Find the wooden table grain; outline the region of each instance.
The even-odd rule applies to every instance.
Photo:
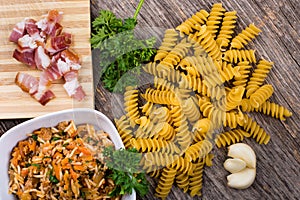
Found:
[[[213,166],[204,169],[202,196],[192,198],[174,186],[167,199],[239,199],[255,200],[300,199],[300,141],[299,137],[300,127],[300,30],[300,5],[298,0],[225,0],[221,1],[211,0],[204,1],[196,0],[179,1],[173,0],[164,1],[146,0],[138,17],[138,28],[157,27],[164,29],[175,27],[193,14],[201,9],[209,10],[213,3],[221,2],[227,10],[236,10],[238,16],[237,27],[238,31],[245,27],[250,23],[257,25],[262,31],[259,37],[250,43],[250,47],[255,48],[258,56],[274,62],[275,64],[266,81],[274,86],[274,93],[271,100],[284,106],[294,113],[292,117],[283,122],[261,114],[252,115],[256,120],[271,136],[271,141],[266,145],[259,145],[253,140],[244,141],[253,147],[257,156],[257,174],[255,182],[250,188],[243,190],[235,190],[226,186],[226,172],[222,165],[226,157],[227,150],[223,148],[213,150],[214,155]],[[132,17],[138,2],[137,0],[114,0],[110,1],[102,0],[91,0],[91,13],[92,21],[98,14],[99,10],[104,9],[112,10],[120,18]],[[95,79],[95,108],[107,115],[112,120],[115,116],[115,112],[117,106],[112,103],[116,96],[106,91],[98,81],[99,70],[95,67],[94,75]],[[28,119],[19,119],[15,120],[0,120],[0,135],[4,134],[8,129]],[[150,192],[144,197],[136,197],[140,199],[155,199],[154,194],[157,181],[149,178],[150,184]],[[94,51],[93,56],[94,66],[98,65],[98,52]]]

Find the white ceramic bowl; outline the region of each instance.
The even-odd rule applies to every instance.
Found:
[[[74,120],[75,124],[83,124],[88,123],[94,125],[97,130],[103,130],[108,133],[112,141],[115,145],[116,149],[124,148],[122,141],[115,127],[111,121],[102,113],[96,110],[81,108],[73,109],[60,111],[48,114],[38,117],[32,119],[18,125],[8,130],[5,134],[1,136],[0,141],[0,147],[1,151],[0,158],[0,200],[12,200],[17,199],[12,195],[8,194],[8,185],[9,181],[8,170],[10,155],[11,151],[18,141],[23,140],[28,136],[25,135],[33,131],[42,127],[47,127],[56,126],[59,122],[69,120]],[[123,196],[122,200],[136,200],[136,194],[134,190],[131,195]]]

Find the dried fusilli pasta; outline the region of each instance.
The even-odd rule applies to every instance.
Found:
[[[248,42],[255,38],[261,31],[260,29],[253,24],[251,24],[247,27],[240,33],[235,37],[232,39],[231,46],[233,48],[240,49],[244,47],[244,46],[248,44]]]

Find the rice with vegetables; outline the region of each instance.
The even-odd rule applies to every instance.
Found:
[[[104,148],[109,146],[113,146],[112,142],[109,138],[108,134],[103,131],[96,131],[93,126],[88,124],[84,125],[76,126],[73,121],[60,122],[56,127],[41,128],[29,134],[27,139],[19,142],[13,150],[11,156],[8,173],[10,178],[9,187],[9,193],[15,194],[18,198],[23,200],[40,199],[50,199],[54,200],[59,199],[119,199],[119,197],[115,198],[111,198],[109,194],[114,188],[114,184],[112,180],[107,177],[110,172],[104,162],[102,153]]]

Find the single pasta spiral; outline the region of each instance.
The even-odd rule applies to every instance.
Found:
[[[237,63],[243,61],[247,61],[251,63],[256,63],[256,61],[255,50],[239,50],[233,49],[231,50],[226,50],[228,51],[224,52],[223,59],[226,61],[233,63]]]
[[[266,133],[264,129],[261,127],[247,115],[245,114],[244,116],[245,122],[243,126],[244,130],[250,133],[251,136],[249,136],[253,138],[260,144],[266,144],[268,143],[270,139],[270,135]]]
[[[185,114],[188,120],[192,123],[193,123],[200,119],[201,115],[199,109],[199,108],[195,103],[192,98],[188,98],[188,99],[183,100],[181,104],[183,113]]]
[[[268,99],[270,98],[274,91],[273,86],[269,84],[265,84],[256,90],[250,97],[250,103],[254,108],[258,108],[261,105]]]
[[[189,181],[190,183],[189,175],[185,173],[177,173],[175,180],[176,180],[176,184],[179,188],[183,189],[183,192],[186,193],[188,191],[189,187]]]
[[[167,141],[160,139],[156,139],[140,138],[134,139],[136,138],[132,138],[130,141],[132,146],[138,150],[138,151],[143,153],[145,152],[156,151],[166,146],[168,143]]]
[[[148,88],[143,95],[142,93],[141,96],[148,101],[159,104],[177,105],[179,105],[179,103],[176,97],[174,92],[168,91],[163,91],[157,90],[150,88]]]
[[[240,33],[235,37],[232,39],[231,46],[233,48],[240,49],[244,47],[244,46],[248,44],[248,42],[255,38],[261,31],[260,29],[253,24],[251,24],[247,27]]]
[[[160,46],[157,51],[157,53],[154,58],[154,61],[160,61],[165,58],[168,53],[173,49],[177,42],[178,38],[178,34],[176,30],[174,29],[167,29],[165,32],[163,40]]]
[[[114,119],[116,126],[117,129],[120,135],[122,141],[123,141],[125,148],[129,148],[132,147],[130,141],[133,137],[133,131],[131,126],[130,123],[125,115],[124,115],[119,119]]]
[[[208,31],[211,32],[212,37],[214,38],[216,35],[221,24],[223,16],[226,10],[223,7],[221,3],[217,3],[213,5],[209,14],[208,19],[206,23]]]
[[[172,168],[177,170],[178,171],[185,174],[190,174],[192,172],[193,168],[193,167],[192,163],[188,160],[180,156],[181,157],[178,157],[174,162],[167,166],[168,167],[172,167]]]
[[[209,17],[209,13],[205,10],[201,10],[198,12],[178,26],[177,25],[176,30],[181,31],[179,32],[183,33],[187,35],[194,31],[195,30],[200,30],[202,24],[203,25],[207,20],[208,15]]]
[[[230,80],[234,77],[239,77],[240,75],[239,70],[239,66],[233,67],[232,66],[230,63],[224,62],[223,61],[223,65],[221,70],[219,70],[220,75],[222,83],[226,82],[224,81],[228,81]]]
[[[160,78],[156,76],[154,78],[154,86],[157,90],[166,91],[174,91],[175,89],[175,85],[171,82],[169,82],[169,81],[162,78]]]
[[[191,197],[197,196],[201,196],[202,182],[202,177],[203,173],[204,163],[203,161],[199,161],[194,164],[194,169],[191,175],[190,176],[189,189]]]
[[[269,115],[276,118],[284,121],[286,117],[288,117],[292,116],[292,113],[286,108],[275,103],[268,101],[265,102],[257,108],[255,108],[256,111],[264,113],[264,114]]]
[[[172,168],[167,167],[163,169],[159,180],[158,185],[155,190],[156,192],[155,194],[156,196],[161,198],[164,199],[168,196],[169,193],[172,188],[175,178],[177,170]]]
[[[250,137],[250,133],[247,132],[243,130],[239,129],[234,129],[232,130],[218,134],[216,138],[215,137],[215,142],[218,148],[223,147],[225,147],[235,143],[243,141],[244,137]]]
[[[225,12],[223,19],[222,25],[220,31],[220,32],[217,37],[216,41],[218,45],[219,45],[221,49],[228,46],[231,38],[232,38],[232,34],[234,33],[234,30],[236,22],[237,16],[236,17],[237,12],[235,11],[231,11],[229,12]]]
[[[262,85],[270,71],[273,65],[273,62],[270,62],[266,60],[262,59],[263,60],[260,60],[257,66],[257,67],[252,74],[248,83],[246,87],[247,93],[246,91],[246,96],[247,98],[252,94]]]
[[[167,122],[159,122],[161,123],[157,123],[154,128],[153,131],[155,134],[155,138],[163,139],[169,141],[173,141],[174,138],[176,133],[174,128]]]
[[[134,89],[135,88],[131,86],[127,86],[129,87],[126,87],[126,90],[124,94],[124,101],[125,111],[128,113],[126,114],[129,119],[131,123],[131,124],[135,124],[135,120],[139,118],[140,117],[138,103],[138,90]]]
[[[189,39],[192,43],[196,43],[195,42],[201,45],[202,47],[208,54],[210,56],[215,60],[221,60],[221,52],[219,48],[210,31],[208,30],[206,25],[203,25],[200,31],[192,35],[192,33],[189,37]]]

